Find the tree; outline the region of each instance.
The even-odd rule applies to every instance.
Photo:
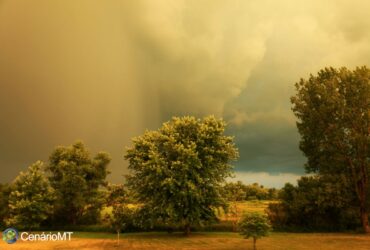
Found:
[[[233,202],[240,201],[244,201],[246,198],[246,191],[247,187],[240,181],[238,181],[234,183],[233,182],[229,182],[225,184],[222,190],[224,196],[228,201]]]
[[[112,228],[117,234],[117,245],[119,245],[121,231],[131,223],[132,225],[133,210],[128,207],[127,200],[127,193],[123,185],[108,185],[108,194],[106,200],[106,205],[112,208],[112,213],[106,215],[106,219]]]
[[[355,211],[352,205],[354,202],[354,193],[349,189],[343,189],[343,184],[336,178],[336,182],[333,180],[327,180],[326,177],[316,175],[312,176],[305,176],[300,178],[296,186],[288,183],[282,188],[279,194],[280,202],[274,203],[270,203],[267,212],[270,220],[274,228],[282,230],[297,230],[312,231],[323,230],[327,231],[352,230],[358,225],[359,221],[357,219]]]
[[[364,66],[351,71],[345,68],[338,69],[326,68],[320,71],[317,76],[311,75],[308,80],[301,79],[296,85],[297,94],[291,98],[293,112],[298,119],[297,126],[301,135],[300,148],[304,153],[308,160],[305,167],[308,173],[317,173],[322,176],[334,176],[338,179],[345,178],[350,185],[348,187],[356,193],[357,203],[362,226],[364,231],[370,233],[368,216],[369,210],[369,163],[370,103],[370,70]]]
[[[257,183],[253,183],[252,185],[247,185],[246,188],[246,199],[249,200],[257,199],[260,200],[264,200],[268,199],[269,195],[268,189],[265,188]]]
[[[21,172],[14,182],[11,186],[11,192],[9,196],[9,211],[10,215],[6,221],[8,225],[15,226],[29,230],[38,228],[42,222],[46,220],[50,215],[52,210],[54,198],[54,191],[45,175],[43,171],[43,163],[39,161],[30,166],[26,172]]]
[[[271,200],[276,200],[278,197],[279,190],[275,188],[269,188],[268,191],[268,199]]]
[[[256,243],[257,239],[259,239],[265,236],[267,236],[271,229],[271,227],[268,219],[265,215],[258,213],[254,212],[256,213],[252,213],[244,214],[244,215],[240,220],[238,225],[239,227],[240,234],[244,236],[246,239],[251,238],[253,238],[253,248],[256,249]]]
[[[226,183],[222,189],[223,196],[225,197],[230,204],[225,211],[225,215],[227,219],[231,219],[233,227],[233,231],[237,231],[237,222],[240,212],[240,210],[237,203],[238,202],[245,200],[246,196],[246,185],[245,185],[240,181],[238,181],[234,183],[232,182]]]
[[[61,223],[75,224],[84,222],[87,223],[95,223],[100,216],[100,211],[104,201],[104,196],[99,187],[104,187],[107,183],[105,179],[108,173],[107,166],[111,160],[109,155],[104,152],[100,152],[92,159],[90,153],[82,142],[77,142],[72,145],[67,147],[61,146],[57,147],[52,153],[49,159],[49,163],[47,169],[50,176],[49,178],[52,186],[56,191],[57,198],[55,206],[55,213],[54,222]]]
[[[230,176],[232,167],[229,163],[237,158],[238,154],[231,136],[224,136],[225,122],[210,116],[201,120],[193,117],[174,117],[171,121],[167,122],[157,131],[146,131],[143,135],[133,139],[133,146],[127,149],[125,157],[129,162],[130,175],[128,175],[128,185],[136,194],[138,201],[146,207],[150,208],[151,216],[167,224],[175,223],[183,226],[185,234],[189,236],[191,225],[198,225],[217,220],[214,209],[227,204],[220,194],[220,190],[226,177]]]

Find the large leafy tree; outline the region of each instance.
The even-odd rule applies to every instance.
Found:
[[[54,222],[66,224],[89,223],[95,223],[100,214],[100,210],[104,202],[104,195],[100,188],[106,186],[106,177],[108,173],[107,167],[110,161],[110,157],[106,152],[101,152],[92,158],[85,145],[81,142],[77,142],[70,146],[59,146],[53,151],[49,159],[49,163],[47,167],[49,174],[49,178],[52,186],[56,191],[57,198],[55,206],[55,213]]]
[[[130,175],[128,177],[128,185],[134,190],[140,203],[144,204],[143,210],[149,210],[152,218],[160,220],[165,223],[183,225],[185,234],[189,234],[191,225],[201,225],[216,219],[214,208],[226,205],[225,201],[220,194],[220,189],[226,177],[230,176],[232,167],[229,162],[238,157],[238,152],[233,142],[233,138],[224,134],[225,122],[210,116],[201,120],[193,117],[172,118],[169,122],[164,123],[158,131],[147,131],[143,135],[133,139],[133,146],[127,149],[125,157],[129,162]]]
[[[11,192],[9,196],[8,206],[9,208],[9,216],[6,221],[9,226],[15,226],[29,230],[38,228],[42,222],[46,220],[50,215],[52,211],[53,203],[55,197],[53,188],[51,186],[43,171],[43,163],[39,161],[29,167],[26,172],[21,172],[14,182],[11,186]]]
[[[350,188],[355,192],[359,213],[364,231],[370,232],[368,217],[369,209],[369,159],[370,153],[369,148],[370,116],[370,70],[364,66],[351,71],[346,68],[337,69],[329,68],[322,70],[315,76],[311,75],[308,80],[301,79],[296,85],[296,95],[291,98],[294,113],[298,119],[297,126],[301,135],[300,148],[308,159],[306,166],[306,172],[317,173],[322,176],[329,176],[347,180],[342,183],[349,183],[350,185],[342,188]]]

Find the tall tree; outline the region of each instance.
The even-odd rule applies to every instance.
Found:
[[[370,153],[369,149],[370,117],[370,70],[364,66],[351,71],[346,68],[337,69],[327,68],[320,71],[317,76],[311,75],[308,80],[301,79],[296,85],[296,95],[291,98],[294,113],[298,119],[297,126],[301,135],[300,148],[308,159],[306,166],[307,172],[317,173],[323,176],[336,176],[340,178],[346,178],[357,195],[357,201],[361,220],[364,231],[370,233],[368,216],[369,210],[369,159]]]
[[[99,188],[107,185],[106,178],[108,173],[107,166],[110,161],[110,157],[107,153],[103,152],[98,153],[93,159],[90,154],[82,142],[77,142],[70,146],[59,146],[53,151],[49,159],[49,163],[47,167],[50,177],[49,177],[51,184],[56,191],[57,198],[55,208],[55,222],[72,224],[83,223],[95,223],[96,218],[99,218],[100,210],[104,202],[104,197]],[[87,221],[82,221],[87,218]]]
[[[201,225],[216,219],[214,208],[226,205],[225,201],[220,194],[220,189],[225,180],[230,174],[232,167],[229,162],[238,157],[238,152],[233,142],[233,138],[224,135],[225,122],[210,116],[201,120],[193,117],[174,117],[171,121],[167,122],[157,131],[147,131],[143,135],[133,139],[133,146],[127,149],[125,157],[129,162],[130,175],[128,177],[128,184],[132,190],[136,191],[137,198],[144,206],[149,207],[153,218],[161,220],[165,223],[175,223],[183,226],[185,234],[189,234],[191,225]]]
[[[43,163],[39,161],[29,167],[26,172],[21,172],[14,182],[11,186],[11,192],[9,196],[9,216],[6,221],[8,225],[15,226],[29,230],[38,228],[42,222],[46,220],[51,213],[54,199],[54,191],[51,186],[43,171]]]

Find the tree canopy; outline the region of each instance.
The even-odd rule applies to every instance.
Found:
[[[291,98],[293,112],[298,119],[297,126],[301,135],[300,148],[308,159],[306,166],[307,172],[316,173],[322,176],[330,176],[332,180],[334,176],[344,184],[343,188],[352,189],[355,193],[363,228],[366,232],[370,232],[368,219],[369,205],[369,168],[370,118],[370,70],[365,67],[359,67],[352,71],[346,68],[335,69],[330,67],[322,70],[315,76],[311,75],[308,80],[301,79],[296,85],[296,95]]]
[[[129,162],[130,175],[128,175],[128,185],[135,192],[139,202],[150,209],[152,217],[157,218],[165,223],[174,223],[183,225],[186,234],[190,233],[190,225],[199,225],[217,219],[213,208],[227,205],[219,192],[226,177],[230,176],[232,168],[230,162],[238,157],[238,152],[233,142],[233,138],[224,134],[226,123],[222,120],[210,116],[201,120],[193,117],[175,117],[168,122],[164,123],[160,129],[155,131],[146,131],[143,135],[133,139],[133,146],[127,149],[125,157]]]
[[[89,223],[94,223],[100,214],[100,210],[104,202],[104,195],[98,188],[106,185],[106,177],[108,173],[107,167],[111,159],[107,153],[101,152],[92,158],[90,153],[82,142],[77,142],[70,146],[60,146],[55,149],[50,156],[47,168],[49,174],[49,178],[52,186],[56,191],[57,198],[55,206],[55,215],[56,223],[60,222],[70,224],[75,224],[79,221],[84,220]]]
[[[45,221],[52,212],[54,198],[54,191],[51,187],[50,184],[43,171],[43,163],[39,161],[30,166],[26,172],[21,172],[14,182],[11,186],[11,192],[9,196],[9,211],[10,215],[6,221],[8,225],[16,226],[19,228],[23,228],[28,230],[33,229],[37,229],[43,221]]]

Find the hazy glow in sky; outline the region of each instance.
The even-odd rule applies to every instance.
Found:
[[[289,101],[295,82],[326,66],[344,66],[370,65],[370,2],[365,0],[300,1],[294,0],[246,1],[242,0],[222,1],[212,0],[110,1],[78,0],[74,1],[54,0],[0,0],[0,157],[1,181],[10,181],[23,169],[38,159],[45,160],[56,145],[68,145],[80,138],[94,151],[106,150],[113,156],[111,181],[122,181],[127,164],[123,159],[124,148],[129,145],[131,137],[142,134],[145,129],[156,129],[173,115],[192,115],[201,116],[211,114],[224,118],[229,124],[228,133],[236,136],[241,158],[236,164],[237,175],[249,181],[252,177],[263,184],[279,186],[286,181],[294,180],[303,173],[304,158],[298,149],[298,136]]]

